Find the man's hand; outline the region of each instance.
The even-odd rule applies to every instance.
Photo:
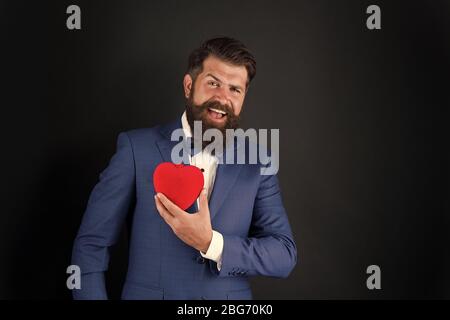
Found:
[[[162,193],[155,194],[155,200],[157,209],[161,216],[179,238],[188,245],[204,253],[208,250],[210,244],[212,239],[212,229],[207,197],[205,188],[203,189],[200,195],[200,199],[199,203],[200,209],[197,213],[191,214],[184,211],[172,202]]]

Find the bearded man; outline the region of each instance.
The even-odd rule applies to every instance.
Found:
[[[162,193],[155,193],[152,177],[155,169],[161,162],[172,162],[171,151],[176,143],[170,139],[173,130],[182,129],[186,139],[193,139],[194,121],[201,121],[202,130],[217,129],[221,132],[239,127],[239,118],[250,83],[256,72],[255,56],[240,41],[226,37],[209,39],[191,53],[183,85],[187,109],[175,122],[150,128],[139,129],[119,133],[116,152],[91,193],[73,249],[72,264],[79,266],[81,271],[81,288],[73,290],[74,299],[107,299],[104,274],[109,266],[109,250],[116,242],[124,224],[130,222],[128,270],[122,293],[122,299],[253,299],[248,277],[257,275],[284,278],[288,276],[297,262],[297,250],[283,204],[277,175],[261,175],[261,164],[235,164],[219,163],[218,155],[208,152],[208,141],[202,141],[202,149],[189,155],[189,162],[200,169],[204,177],[204,187],[199,197],[189,209],[182,210]]]

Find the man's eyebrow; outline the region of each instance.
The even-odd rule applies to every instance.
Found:
[[[208,77],[209,76],[213,78],[217,81],[222,83],[224,82],[212,74],[211,73],[207,73],[205,77]],[[229,84],[229,86],[237,89],[243,90],[243,88],[241,86],[237,85]]]
[[[209,76],[213,78],[217,81],[220,82],[224,82],[218,78],[210,73],[207,73],[206,76],[207,78]]]
[[[230,87],[241,90],[242,92],[243,90],[243,88],[241,86],[237,85],[231,85],[230,83]]]

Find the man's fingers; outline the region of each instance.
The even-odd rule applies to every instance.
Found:
[[[200,207],[199,210],[200,213],[205,214],[209,212],[208,202],[206,189],[203,189],[200,195],[199,204]]]
[[[155,201],[157,209],[160,214],[165,221],[170,225],[172,225],[174,217],[173,216],[164,206],[158,197],[155,194]]]
[[[168,211],[174,216],[184,213],[185,212],[181,209],[171,201],[163,194],[162,193],[158,193],[156,196],[161,202]]]

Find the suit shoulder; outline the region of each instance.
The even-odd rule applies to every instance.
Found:
[[[129,130],[124,132],[125,133],[126,133],[129,138],[132,142],[146,141],[153,140],[159,137],[160,137],[160,125],[155,126],[147,128],[138,128]]]

